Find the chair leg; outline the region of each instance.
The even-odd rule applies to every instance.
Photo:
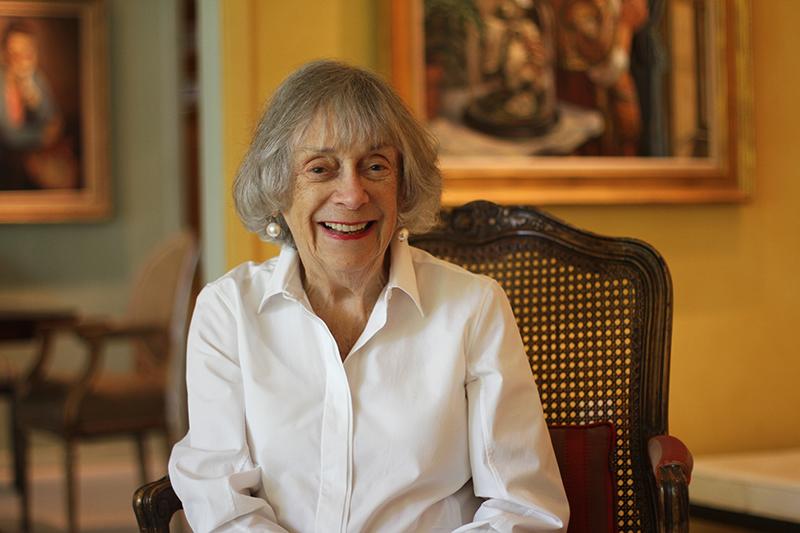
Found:
[[[78,499],[77,486],[75,474],[75,450],[73,441],[70,439],[65,440],[65,462],[66,484],[66,500],[68,516],[68,533],[77,533],[78,530],[77,525]]]
[[[140,484],[143,485],[148,482],[147,475],[147,461],[146,442],[144,433],[140,432],[135,434],[138,452],[140,471]]]
[[[16,481],[20,496],[20,527],[22,532],[26,533],[30,531],[30,480],[28,476],[28,435],[19,425],[15,423],[15,429],[13,435],[14,440],[15,468]]]
[[[10,417],[9,426],[12,443],[12,461],[14,476],[14,484],[16,489],[21,492],[22,486],[22,476],[23,474],[18,455],[19,453],[16,436],[18,431],[16,417],[16,403],[15,398],[12,394],[10,401],[9,417]]]
[[[171,455],[173,447],[177,443],[180,438],[176,439],[174,438],[173,434],[170,430],[166,430],[164,434],[164,438],[163,442],[165,447],[164,449],[165,453],[165,457],[168,459]]]

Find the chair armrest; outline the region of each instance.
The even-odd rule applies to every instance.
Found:
[[[53,336],[58,332],[71,331],[90,346],[89,360],[85,374],[93,373],[99,365],[103,343],[113,339],[137,337],[154,346],[166,346],[169,341],[169,329],[162,324],[140,323],[110,319],[99,319],[95,318],[69,322],[63,321],[48,323],[43,323],[39,329],[42,339],[42,345],[38,359],[34,364],[29,379],[38,380],[49,362]]]
[[[69,330],[73,329],[80,319],[76,316],[67,316],[69,317],[40,320],[36,322],[36,330],[40,332],[63,330]]]
[[[88,344],[88,358],[85,366],[79,373],[79,377],[73,381],[66,404],[66,412],[71,413],[76,409],[90,384],[101,371],[104,348],[107,342],[124,338],[138,338],[157,353],[166,349],[169,344],[169,329],[161,324],[139,323],[109,319],[84,319],[74,322],[56,322],[42,325],[40,329],[41,345],[39,354],[26,378],[21,382],[18,389],[21,397],[37,386],[37,382],[43,381],[52,357],[54,336],[59,333],[66,331],[72,332],[80,339]]]
[[[141,487],[133,494],[133,506],[140,532],[147,533],[168,533],[171,519],[176,512],[182,509],[182,504],[171,485],[170,478],[166,476],[158,480],[147,484]]]
[[[40,341],[40,346],[37,354],[31,365],[30,369],[25,376],[21,379],[17,388],[17,392],[24,392],[30,385],[30,383],[40,380],[49,364],[52,354],[52,350],[53,338],[61,332],[74,331],[78,320],[77,318],[71,317],[67,319],[38,321],[36,325],[36,331]]]
[[[659,520],[658,529],[659,533],[689,533],[689,496],[688,487],[693,466],[693,458],[687,447],[677,438],[667,435],[659,435],[651,439],[648,444],[648,452],[658,488],[659,499],[657,503]]]
[[[125,337],[147,337],[164,335],[168,335],[169,331],[163,324],[145,323],[140,323],[127,321],[107,320],[94,320],[90,321],[83,321],[76,325],[75,330],[78,335],[87,340],[93,340],[102,338]]]

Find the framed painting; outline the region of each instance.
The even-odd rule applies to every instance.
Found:
[[[445,183],[444,203],[453,205],[480,198],[502,203],[563,204],[709,202],[746,201],[753,192],[754,155],[749,0],[390,0],[392,81],[400,94],[437,137]]]
[[[0,223],[39,223],[96,220],[105,218],[111,213],[111,188],[109,167],[107,21],[106,9],[102,0],[50,1],[0,1],[0,164]]]

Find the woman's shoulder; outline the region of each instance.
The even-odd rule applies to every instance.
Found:
[[[248,261],[240,264],[234,267],[220,277],[210,283],[210,285],[218,284],[233,283],[237,284],[262,277],[269,278],[274,271],[279,257],[274,257],[264,262]]]
[[[212,292],[222,296],[239,298],[244,294],[255,291],[262,293],[268,284],[275,270],[278,258],[276,257],[263,262],[249,261],[236,266],[220,277],[204,286],[203,292]]]
[[[427,251],[417,248],[411,247],[411,257],[418,277],[422,276],[427,281],[445,282],[449,281],[458,285],[486,287],[497,283],[491,278],[481,274],[474,273],[460,266],[434,256]]]
[[[496,305],[508,305],[501,302],[507,301],[507,296],[501,285],[494,279],[486,275],[474,273],[458,265],[436,257],[423,250],[411,248],[411,254],[415,272],[417,289],[423,310],[444,309],[469,309],[480,312]]]

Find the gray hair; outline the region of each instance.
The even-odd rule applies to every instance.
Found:
[[[391,145],[398,150],[400,165],[398,181],[398,227],[405,227],[412,233],[424,233],[436,223],[440,207],[442,179],[437,163],[437,145],[432,135],[412,114],[386,81],[374,72],[339,61],[322,59],[309,62],[291,74],[274,93],[254,131],[253,139],[237,173],[233,188],[235,206],[245,228],[265,240],[281,244],[294,244],[290,231],[282,215],[272,216],[289,208],[292,201],[295,150],[314,121],[320,117],[336,140],[346,145],[363,143]],[[278,238],[270,238],[265,230],[271,222],[279,222],[282,230]]]

